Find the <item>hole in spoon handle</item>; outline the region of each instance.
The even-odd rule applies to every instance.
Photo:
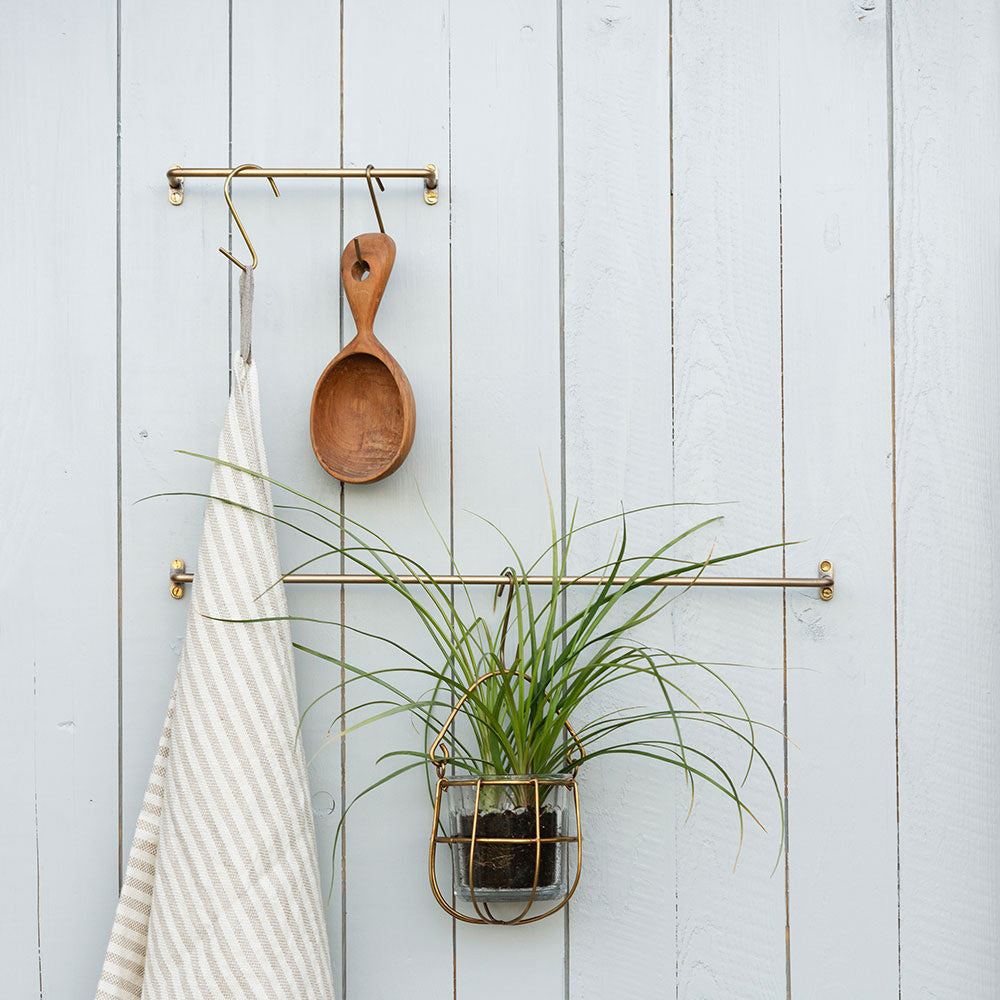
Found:
[[[379,233],[367,233],[350,240],[342,253],[341,275],[346,294],[359,334],[372,332],[376,313],[385,290],[395,260],[396,248],[392,237]]]

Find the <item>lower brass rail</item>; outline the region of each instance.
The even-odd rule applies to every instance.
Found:
[[[668,587],[733,587],[818,589],[823,600],[832,600],[834,592],[834,576],[832,562],[824,560],[819,564],[819,576],[798,578],[788,577],[763,578],[743,577],[672,576],[643,580],[640,585]],[[507,575],[458,576],[454,575],[401,575],[395,577],[402,585],[418,585],[432,583],[443,585],[497,586],[510,582]],[[385,584],[380,577],[367,574],[291,574],[282,578],[286,584],[315,584],[352,585]],[[179,599],[184,596],[186,584],[194,582],[194,572],[187,572],[184,560],[173,560],[169,575],[172,596]],[[609,582],[618,587],[629,582],[629,576],[604,577],[598,576],[565,576],[560,579],[561,586],[602,586]],[[553,576],[540,576],[519,577],[519,582],[532,586],[552,586]]]

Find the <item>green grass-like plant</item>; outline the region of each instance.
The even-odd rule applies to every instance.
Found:
[[[645,555],[628,555],[629,519],[670,505],[639,508],[577,525],[575,509],[565,532],[560,531],[549,499],[550,545],[529,564],[495,524],[509,551],[508,585],[494,594],[491,615],[480,612],[469,586],[402,582],[403,575],[432,576],[431,570],[361,523],[289,486],[239,466],[230,467],[262,479],[301,502],[276,506],[274,515],[256,511],[315,541],[319,551],[290,574],[330,557],[344,558],[348,571],[373,574],[411,608],[437,652],[424,657],[391,636],[377,636],[340,622],[290,616],[291,621],[319,622],[382,641],[388,652],[385,665],[362,665],[296,641],[296,650],[342,669],[347,687],[367,682],[375,688],[333,718],[327,742],[341,740],[360,729],[400,715],[414,719],[424,746],[397,746],[382,754],[374,764],[391,764],[390,772],[372,779],[341,813],[337,839],[348,813],[360,799],[413,770],[423,769],[430,788],[433,775],[427,751],[455,704],[486,673],[495,675],[472,690],[447,738],[450,766],[456,773],[491,776],[565,774],[612,755],[655,761],[683,772],[693,806],[696,786],[704,782],[733,803],[742,846],[745,818],[761,826],[741,792],[754,766],[764,767],[781,812],[782,795],[776,775],[758,746],[758,729],[777,730],[753,719],[717,664],[698,661],[643,643],[636,633],[685,592],[651,585],[668,576],[697,576],[707,568],[778,546],[774,544],[717,556],[711,548],[703,560],[678,557],[680,544],[697,542],[722,516],[704,518]],[[569,587],[569,564],[575,538],[616,520],[615,540],[605,561],[572,575],[626,578],[624,583]],[[747,762],[739,778],[712,752],[698,747],[690,735],[703,727],[731,738]],[[704,674],[733,705],[730,711],[703,707],[680,678],[692,668]],[[639,677],[657,700],[651,706],[606,708],[617,693],[635,699],[635,687],[621,687]],[[305,708],[303,720],[341,686],[339,682]],[[543,573],[552,577],[551,586],[528,585],[526,578]],[[585,757],[567,737],[566,722],[571,722]],[[456,559],[439,531],[446,558],[454,568]],[[480,804],[490,809],[489,786]],[[505,802],[514,791],[504,787]],[[245,619],[247,624],[274,619]]]

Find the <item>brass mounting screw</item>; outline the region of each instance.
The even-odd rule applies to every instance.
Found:
[[[425,203],[428,205],[435,205],[438,200],[438,191],[437,186],[432,188],[425,185],[424,195]],[[427,167],[435,171],[435,176],[437,172],[435,164],[429,163]]]
[[[827,560],[823,560],[819,565],[820,575],[831,577],[830,585],[820,588],[820,595],[822,600],[827,601],[832,600],[834,594],[834,590],[832,577],[833,573],[833,566],[831,561]]]
[[[170,200],[170,205],[179,205],[184,203],[184,177],[178,177],[176,181],[170,185],[167,196]],[[178,163],[173,163],[169,166],[171,170],[179,170],[181,165]]]
[[[176,181],[171,184],[167,194],[171,205],[181,205],[184,201],[184,177],[178,177]],[[181,165],[178,163],[173,163],[169,165],[171,170],[179,170]]]
[[[170,594],[175,599],[182,599],[185,593],[185,585],[181,583],[171,581]],[[171,561],[171,571],[185,572],[185,561],[178,559]]]

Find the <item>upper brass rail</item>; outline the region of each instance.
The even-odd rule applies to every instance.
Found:
[[[241,172],[239,176],[247,178],[344,178],[365,179],[369,172],[364,168],[335,168],[266,168],[248,169]],[[185,167],[175,164],[165,172],[168,180],[170,203],[179,205],[183,202],[184,178],[195,178],[226,177],[231,173],[232,167]],[[377,178],[422,178],[424,182],[424,198],[426,203],[432,205],[437,202],[438,172],[434,163],[420,168],[372,168],[369,176]]]
[[[810,578],[777,578],[678,576],[641,581],[642,585],[669,587],[753,587],[818,589],[823,600],[832,600],[834,589],[833,563],[824,559],[819,565],[819,576]],[[505,575],[460,576],[454,575],[400,575],[395,578],[403,585],[434,583],[441,585],[485,585],[496,586],[509,583],[509,577]],[[336,584],[347,585],[384,583],[380,577],[367,574],[291,574],[283,577],[284,583],[305,584]],[[170,572],[171,593],[176,598],[183,598],[185,585],[194,581],[194,574],[187,571],[183,560],[173,560]],[[562,585],[600,586],[606,584],[609,578],[597,576],[564,576],[560,581]],[[518,577],[519,582],[534,586],[552,586],[553,576],[539,576]],[[620,586],[629,582],[629,576],[610,577],[612,585]]]

